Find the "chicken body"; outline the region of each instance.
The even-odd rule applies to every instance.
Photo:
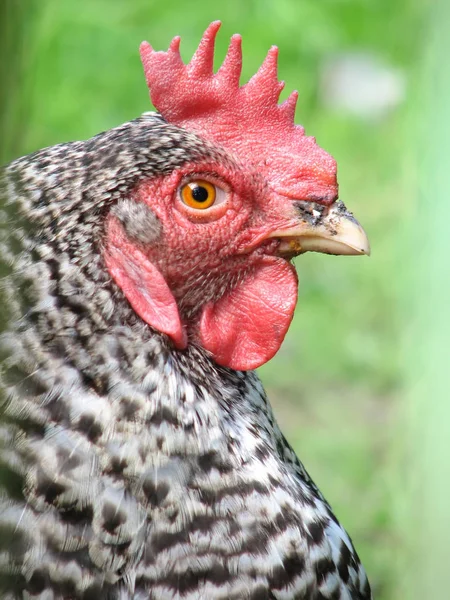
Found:
[[[294,123],[296,92],[278,106],[281,87],[276,74],[277,48],[272,48],[257,74],[240,87],[240,36],[233,36],[223,66],[213,74],[214,39],[220,24],[210,24],[190,64],[182,63],[177,37],[166,52],[156,52],[145,42],[140,49],[153,103],[159,110],[85,141],[57,145],[12,162],[1,174],[0,195],[4,205],[0,253],[7,272],[2,289],[8,314],[2,345],[0,452],[0,579],[3,599],[208,600],[370,600],[369,583],[350,540],[278,428],[263,389],[253,369],[270,359],[280,347],[293,315],[297,296],[297,276],[289,259],[307,250],[339,254],[368,254],[366,234],[337,197],[336,162]]]
[[[103,259],[104,221],[112,206],[129,234],[155,236],[156,225],[142,206],[130,208],[127,198],[140,182],[171,171],[188,162],[211,158],[211,147],[200,143],[197,137],[165,122],[160,115],[149,113],[136,120],[86,141],[59,145],[14,161],[4,172],[2,185],[7,223],[1,249],[10,269],[4,286],[11,324],[3,336],[5,359],[2,385],[4,393],[1,456],[4,486],[0,512],[0,566],[5,600],[22,598],[59,599],[188,599],[367,600],[371,597],[367,579],[350,540],[281,433],[256,373],[219,366],[197,342],[178,352],[166,335],[149,327],[136,314],[108,272]]]

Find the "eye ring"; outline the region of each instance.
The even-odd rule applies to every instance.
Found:
[[[188,207],[200,210],[204,210],[211,207],[216,201],[217,195],[217,186],[208,181],[201,179],[195,179],[182,185],[180,189],[180,195],[182,202],[188,206]]]

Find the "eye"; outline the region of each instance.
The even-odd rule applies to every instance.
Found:
[[[197,179],[184,184],[181,186],[180,191],[181,200],[189,207],[202,210],[206,209],[212,206],[213,204],[223,202],[226,192],[215,185],[205,180]]]

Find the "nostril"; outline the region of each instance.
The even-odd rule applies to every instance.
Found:
[[[295,201],[294,206],[300,217],[305,220],[312,225],[316,225],[327,215],[329,211],[329,207],[315,202],[305,201]]]

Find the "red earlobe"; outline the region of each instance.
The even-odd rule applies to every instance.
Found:
[[[215,303],[210,303],[205,306],[200,320],[199,333],[201,342],[205,349],[209,350],[218,364],[238,370],[250,370],[260,366],[272,358],[281,346],[293,316],[297,298],[297,277],[294,267],[281,258],[265,257],[246,280]]]
[[[177,348],[182,349],[187,346],[187,336],[182,326],[176,302],[162,274],[149,260],[127,237],[118,220],[114,217],[110,217],[107,227],[106,247],[104,253],[105,262],[109,272],[116,283],[122,290],[129,303],[142,320],[152,327],[169,336]]]

